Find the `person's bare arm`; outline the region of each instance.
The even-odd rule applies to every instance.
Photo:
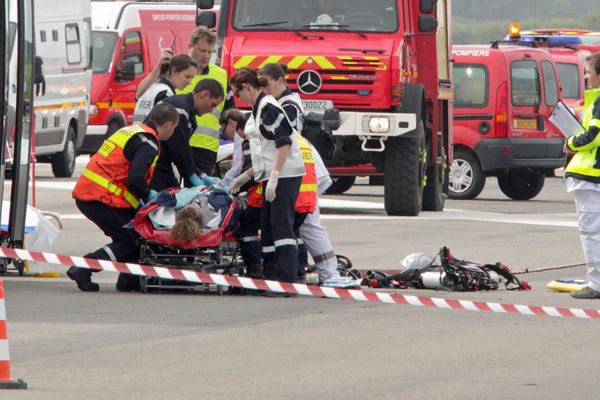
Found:
[[[154,69],[145,77],[142,80],[138,86],[135,96],[136,100],[140,98],[148,89],[155,81],[157,81],[160,75],[161,65],[165,63],[169,63],[173,55],[173,49],[167,48],[162,50],[160,60],[156,65]]]

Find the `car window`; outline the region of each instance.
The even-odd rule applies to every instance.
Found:
[[[134,65],[135,74],[138,75],[142,74],[144,70],[143,58],[142,53],[142,44],[141,37],[140,33],[134,31],[126,34],[124,38],[123,54],[122,61],[133,61]]]
[[[557,104],[558,100],[558,86],[556,77],[554,69],[552,64],[548,61],[541,61],[544,82],[545,94],[545,100],[547,105],[553,106]]]
[[[92,58],[92,68],[94,73],[104,73],[108,72],[110,65],[112,61],[116,42],[118,37],[116,33],[112,32],[92,31],[92,41],[93,45],[92,50],[93,57]]]
[[[535,61],[531,60],[518,60],[511,63],[511,93],[513,105],[520,106],[532,106],[539,105],[540,101],[540,85],[538,69]]]
[[[562,98],[577,99],[581,98],[580,91],[580,81],[578,65],[573,63],[557,63],[557,68],[561,85],[563,89],[562,94]]]
[[[487,69],[484,65],[472,64],[458,64],[454,66],[454,81],[455,85],[454,96],[454,106],[458,108],[480,108],[487,106],[488,96],[488,73]]]

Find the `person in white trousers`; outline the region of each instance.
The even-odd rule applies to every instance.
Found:
[[[579,299],[600,299],[600,166],[598,162],[600,145],[600,53],[594,53],[587,58],[585,77],[590,89],[586,90],[584,97],[584,111],[581,121],[585,131],[575,136],[568,137],[564,145],[564,150],[572,157],[566,167],[565,172],[567,191],[574,193],[580,236],[587,267],[587,284],[583,290],[571,293],[572,297]]]

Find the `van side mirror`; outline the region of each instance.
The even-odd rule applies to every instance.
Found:
[[[435,32],[437,28],[438,25],[437,20],[434,16],[426,15],[421,15],[423,16],[419,16],[419,21],[418,23],[419,27],[419,31],[424,32]]]
[[[211,9],[214,7],[214,0],[197,0],[196,4],[198,9],[206,10]]]
[[[130,81],[135,79],[135,60],[124,60],[121,68],[117,68],[115,72],[115,79],[118,81]]]
[[[196,26],[205,26],[210,29],[212,29],[216,27],[216,13],[212,11],[206,11],[208,12],[203,12],[196,16],[195,20],[196,24]]]
[[[420,0],[420,11],[423,13],[432,13],[434,10],[437,0]]]
[[[36,96],[43,95],[45,94],[45,78],[43,72],[43,60],[40,56],[36,55],[34,57],[34,80],[35,90]]]

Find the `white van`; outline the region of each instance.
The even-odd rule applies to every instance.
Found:
[[[84,138],[88,119],[92,71],[91,66],[91,9],[90,0],[57,1],[53,0],[34,0],[34,11],[35,53],[37,61],[42,63],[43,81],[35,85],[34,95],[35,127],[35,148],[34,153],[38,162],[50,162],[55,177],[71,177],[75,168],[75,158]],[[16,104],[16,63],[15,44],[16,26],[15,1],[11,1],[11,35],[9,89],[9,104]],[[36,81],[42,80],[38,75]],[[12,132],[10,125],[8,132]]]

